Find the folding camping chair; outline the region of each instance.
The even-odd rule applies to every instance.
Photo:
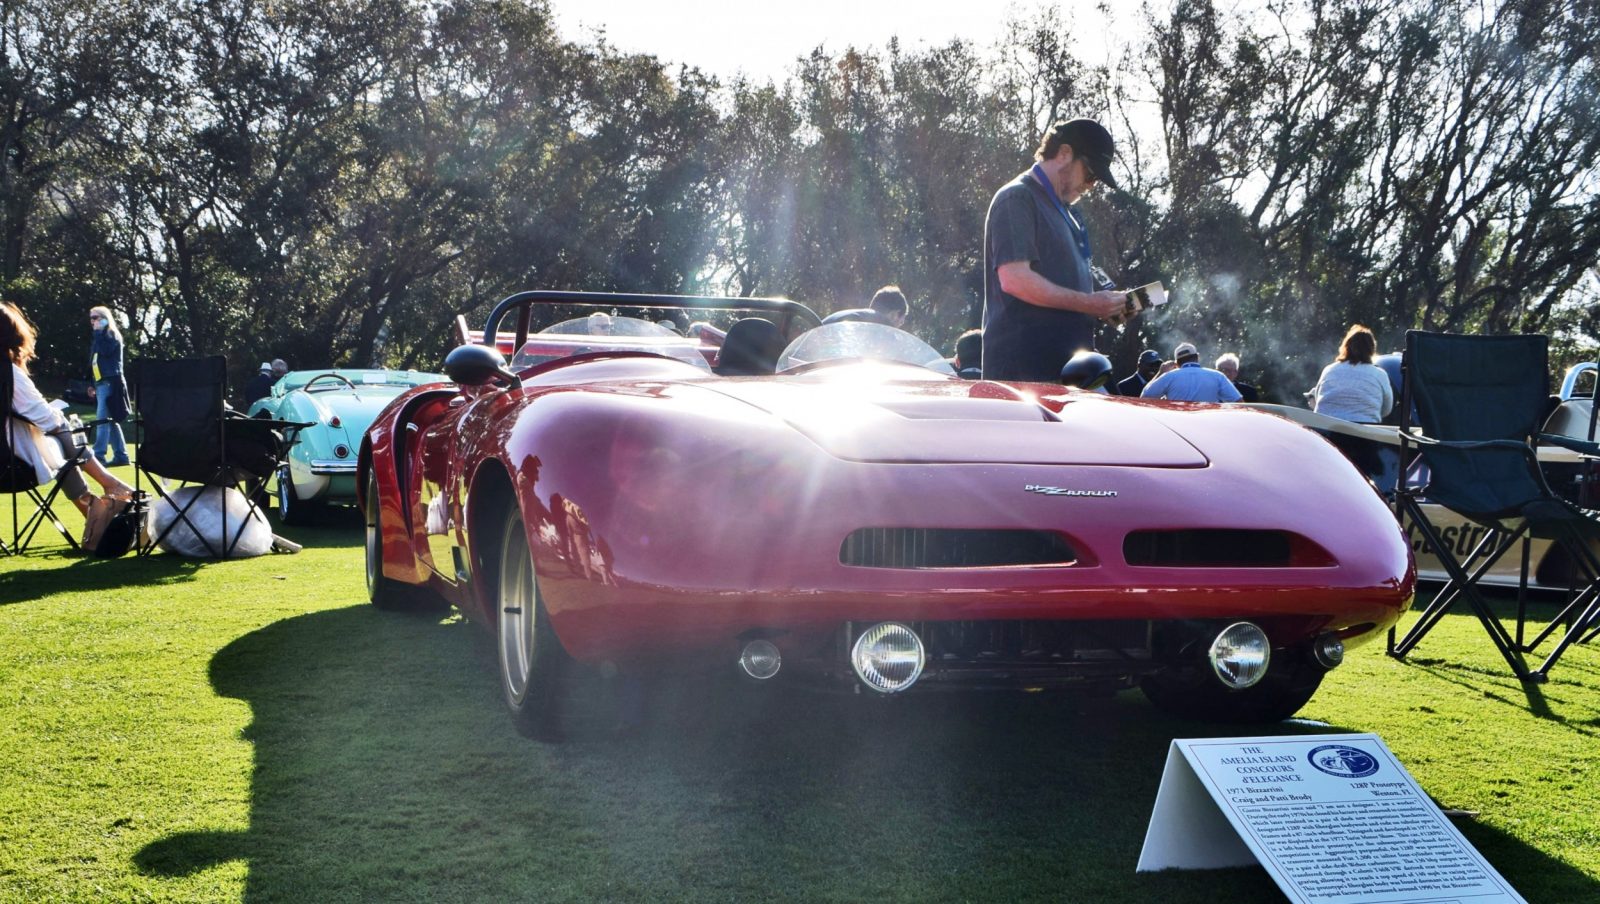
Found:
[[[14,415],[12,408],[14,384],[12,371],[7,362],[0,361],[0,399],[4,400],[4,421],[0,433],[0,491],[11,496],[11,535],[9,543],[0,536],[0,555],[15,555],[25,551],[41,526],[50,523],[74,550],[79,548],[79,543],[52,508],[61,491],[60,479],[52,479],[48,490],[41,493],[42,484],[32,464],[24,460],[14,451],[19,443],[32,442],[22,420]],[[19,514],[20,497],[32,503],[35,509],[23,520]],[[102,422],[96,421],[87,425],[73,428],[74,432],[82,433]]]
[[[1537,443],[1560,445],[1590,455],[1600,455],[1597,444],[1539,433],[1549,407],[1548,337],[1534,335],[1497,337],[1450,335],[1412,331],[1407,334],[1401,412],[1402,459],[1410,461],[1413,448],[1431,472],[1424,486],[1403,479],[1395,494],[1397,517],[1410,517],[1450,577],[1402,640],[1389,633],[1389,654],[1403,659],[1457,602],[1465,600],[1519,680],[1542,683],[1570,644],[1592,636],[1600,618],[1600,564],[1587,541],[1600,537],[1600,518],[1553,494],[1538,464]],[[1513,639],[1479,592],[1478,580],[1519,541],[1528,536],[1552,540],[1564,549],[1581,580],[1562,612],[1531,644],[1521,644],[1520,613],[1517,639]],[[1424,512],[1423,502],[1437,504],[1490,529],[1464,561],[1458,559]],[[1521,655],[1536,649],[1565,622],[1568,630],[1538,668],[1530,670]],[[1411,414],[1413,402],[1421,434],[1414,433]]]
[[[148,475],[158,495],[176,511],[173,520],[140,549],[140,555],[150,555],[178,524],[187,525],[212,557],[225,558],[231,554],[252,517],[268,523],[256,501],[267,481],[277,470],[300,424],[241,416],[226,406],[226,360],[221,356],[194,359],[158,360],[142,359],[131,362],[128,370],[141,438],[134,457],[136,488]],[[238,489],[243,493],[249,509],[230,535],[226,504],[223,508],[220,551],[187,516],[204,494],[195,493],[180,505],[167,490],[163,478],[204,486]]]

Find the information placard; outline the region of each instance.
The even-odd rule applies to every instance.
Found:
[[[1173,740],[1137,869],[1141,871],[1227,867],[1260,863],[1292,901],[1313,904],[1496,904],[1524,901],[1462,836],[1375,734],[1344,734],[1285,737]]]

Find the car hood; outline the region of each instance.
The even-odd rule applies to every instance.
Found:
[[[1097,393],[1070,391],[1058,393],[1059,412],[1040,404],[1035,397],[1002,384],[947,381],[887,382],[864,386],[838,382],[781,380],[721,381],[712,389],[771,413],[839,459],[868,462],[1051,464],[1184,468],[1204,467],[1209,463],[1205,455],[1141,405],[1122,402]]]

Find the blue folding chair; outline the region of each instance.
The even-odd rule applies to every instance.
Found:
[[[1423,486],[1402,480],[1394,493],[1398,516],[1411,518],[1450,578],[1402,639],[1389,631],[1389,654],[1401,659],[1409,653],[1452,607],[1464,599],[1516,676],[1523,681],[1541,683],[1571,644],[1592,638],[1600,627],[1600,562],[1590,544],[1600,538],[1600,514],[1582,509],[1551,491],[1536,457],[1539,443],[1558,445],[1592,456],[1600,456],[1597,444],[1539,432],[1549,410],[1548,338],[1540,335],[1470,336],[1411,331],[1407,334],[1400,434],[1403,461],[1419,453],[1430,474]],[[1480,593],[1477,581],[1519,541],[1529,536],[1559,543],[1574,568],[1576,590],[1557,617],[1532,642],[1523,644],[1520,606],[1517,637],[1511,636]],[[1463,562],[1427,517],[1423,501],[1442,506],[1490,530]],[[1566,632],[1538,668],[1529,668],[1522,655],[1534,651],[1565,624]]]

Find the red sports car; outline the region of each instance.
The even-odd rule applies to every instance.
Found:
[[[887,325],[857,322],[820,327],[815,313],[792,301],[525,292],[499,303],[479,343],[456,348],[444,364],[452,383],[420,387],[396,399],[375,420],[358,455],[371,602],[384,608],[455,607],[496,635],[503,694],[519,726],[533,735],[553,733],[563,699],[582,675],[637,675],[687,665],[723,670],[758,685],[805,683],[885,697],[943,689],[1118,689],[1139,685],[1154,703],[1185,716],[1230,721],[1275,721],[1297,712],[1348,647],[1380,635],[1410,604],[1415,579],[1411,550],[1382,500],[1329,443],[1284,419],[1232,406],[1144,402],[1053,385],[959,380],[932,347]]]

